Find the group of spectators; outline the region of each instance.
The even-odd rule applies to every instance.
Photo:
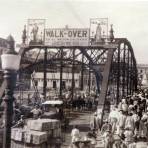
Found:
[[[70,98],[66,100],[64,100],[65,102],[66,108],[70,108],[71,109],[80,111],[85,110],[95,110],[97,108],[98,102],[98,98],[97,100],[96,96],[90,96],[78,95],[80,96],[75,96],[74,99],[70,99]]]
[[[143,147],[146,148],[148,147],[148,95],[148,90],[142,90],[141,92],[135,93],[131,96],[129,96],[122,98],[118,105],[111,105],[110,111],[107,117],[108,118],[103,119],[103,123],[101,120],[102,113],[102,109],[98,109],[94,114],[93,118],[90,122],[90,131],[86,137],[93,143],[95,143],[94,140],[97,137],[101,137],[102,140],[105,148],[136,148],[137,145],[141,142],[143,143]],[[71,134],[73,138],[72,139],[72,143],[75,138],[74,134],[76,130],[77,132],[76,137],[79,137],[78,131],[79,130],[75,128],[72,132]],[[92,144],[90,148],[95,146]]]
[[[113,146],[117,148],[123,147],[127,148],[131,148],[135,147],[136,143],[139,142],[147,142],[148,140],[148,95],[147,90],[144,90],[134,94],[133,96],[129,96],[125,98],[122,99],[120,103],[116,106],[112,106],[109,115],[107,119],[106,118],[102,127],[100,125],[101,121],[97,114],[96,118],[95,116],[96,125],[99,127],[95,126],[96,130],[97,130],[101,127],[101,134],[103,138],[105,148],[112,148]]]

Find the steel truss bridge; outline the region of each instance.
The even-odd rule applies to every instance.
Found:
[[[111,88],[113,90],[115,95],[116,103],[117,104],[119,103],[120,99],[128,95],[132,95],[137,89],[137,68],[136,61],[133,49],[131,43],[125,38],[115,38],[112,42],[99,44],[95,45],[86,46],[64,47],[65,46],[58,47],[38,45],[28,45],[22,44],[19,53],[22,57],[20,71],[19,70],[20,75],[27,73],[32,74],[35,69],[35,71],[42,70],[44,74],[44,78],[43,89],[45,100],[46,98],[46,93],[47,83],[46,81],[48,69],[51,68],[58,67],[60,70],[60,96],[62,96],[62,75],[64,67],[70,67],[72,74],[72,90],[71,88],[72,97],[73,99],[74,89],[74,75],[75,71],[79,66],[79,70],[81,70],[81,90],[83,90],[83,80],[84,70],[88,70],[95,75],[97,87],[97,90],[99,94],[99,104],[104,106],[106,98],[107,98],[108,92]],[[6,83],[3,81],[1,85],[0,94],[0,99],[4,93]],[[33,51],[35,50],[37,54],[33,58]],[[51,55],[51,51],[55,51],[52,53]]]

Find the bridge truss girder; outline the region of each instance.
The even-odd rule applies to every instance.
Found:
[[[100,98],[101,102],[105,102],[106,96],[108,95],[109,91],[113,91],[117,104],[121,98],[127,95],[131,95],[137,88],[137,71],[136,62],[133,49],[129,41],[124,38],[119,38],[121,39],[116,39],[111,43],[99,45],[84,47],[57,47],[41,46],[35,45],[37,46],[24,46],[20,49],[19,53],[22,57],[21,64],[20,73],[31,73],[35,70],[39,70],[43,69],[44,75],[44,94],[46,87],[46,73],[49,65],[51,68],[53,65],[59,67],[68,66],[72,69],[71,72],[74,73],[74,67],[79,67],[79,69],[83,68],[92,72],[93,72],[96,78],[96,82],[99,94],[104,93],[104,98]],[[107,80],[103,80],[103,71],[105,74],[105,69],[109,54],[111,48],[113,52],[111,59],[110,66],[106,68],[109,69],[109,75],[107,76]],[[100,89],[103,84],[101,83],[106,83],[106,92],[101,92],[105,90]],[[3,82],[0,94],[2,94],[5,87],[5,82]],[[35,50],[37,54],[33,57],[33,51]],[[62,67],[59,71],[62,72]],[[27,56],[30,54],[32,56]],[[62,74],[60,77],[62,78]],[[82,71],[83,74],[83,70]]]
[[[117,100],[127,95],[129,95],[133,93],[137,88],[137,71],[136,62],[134,54],[132,47],[130,43],[127,39],[122,38],[120,39],[115,39],[115,40],[112,44],[113,46],[102,45],[102,46],[79,47],[71,47],[67,48],[63,47],[52,47],[32,46],[23,51],[22,66],[23,64],[24,62],[27,63],[25,60],[27,60],[28,64],[22,67],[23,70],[29,70],[30,68],[31,72],[34,68],[36,68],[40,69],[40,65],[42,65],[42,67],[45,60],[44,58],[38,59],[37,57],[33,59],[30,58],[30,62],[27,56],[27,58],[25,57],[26,53],[35,48],[39,50],[39,54],[41,50],[45,51],[46,48],[47,52],[47,55],[46,64],[51,65],[60,66],[61,61],[65,67],[71,64],[71,68],[73,64],[73,59],[76,66],[84,64],[84,67],[90,68],[94,73],[96,76],[96,81],[98,82],[98,86],[100,86],[99,82],[102,81],[103,75],[102,77],[102,72],[104,68],[104,66],[107,60],[107,55],[108,51],[110,48],[114,48],[114,52],[112,60],[112,65],[110,70],[109,81],[109,87],[111,83],[115,84],[116,88],[115,97],[116,95]],[[54,54],[50,54],[51,50],[54,51]],[[61,49],[63,53],[61,58]],[[73,51],[75,51],[75,53],[73,56]],[[83,56],[83,60],[82,62],[82,58]]]

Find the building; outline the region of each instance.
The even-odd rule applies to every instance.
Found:
[[[59,89],[60,87],[60,72],[48,72],[47,75],[47,80],[46,78],[47,84],[47,89]],[[72,81],[72,73],[64,72],[63,71],[62,78],[62,88],[65,89],[70,89],[72,84],[71,85]],[[44,76],[42,75],[45,75],[41,72],[37,72],[33,74],[33,77],[36,85],[38,89],[43,89],[44,80]],[[80,84],[79,85],[80,81],[79,83],[80,75],[80,73],[76,73],[75,72],[74,77],[75,88],[79,88]],[[33,87],[33,81],[31,81],[31,87]]]
[[[56,72],[47,72],[47,80],[46,78],[47,85],[47,89],[50,90],[59,90],[60,88],[60,72],[58,71],[54,71]],[[96,83],[95,76],[91,73],[89,78],[89,74],[90,73],[86,72],[85,73],[83,76],[83,90],[86,91],[95,91],[96,89]],[[31,84],[31,88],[33,88],[35,83],[38,90],[42,90],[43,89],[44,81],[44,76],[43,72],[36,72],[32,74]],[[72,86],[72,74],[73,73],[64,71],[62,75],[62,90],[70,90]],[[81,88],[81,71],[78,71],[74,73],[74,87],[76,90],[80,90]]]

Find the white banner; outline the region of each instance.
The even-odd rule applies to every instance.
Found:
[[[52,28],[48,29],[45,29],[45,45],[50,46],[88,46],[89,44],[89,29],[87,28]]]

